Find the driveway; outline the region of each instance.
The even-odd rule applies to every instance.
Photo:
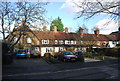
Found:
[[[25,59],[16,59],[13,61],[15,62],[10,65],[4,65],[2,69],[3,73],[2,71],[3,75],[13,74],[18,73],[18,74],[22,73],[26,73],[41,72],[46,72],[56,70],[56,68],[51,65],[49,65],[46,61],[41,58],[27,58],[29,59],[23,58]]]

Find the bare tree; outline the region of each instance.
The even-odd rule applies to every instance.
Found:
[[[111,0],[113,1],[109,0],[111,1],[96,0],[95,1],[85,0],[83,1],[79,0],[78,2],[74,1],[72,2],[76,5],[74,6],[77,6],[78,10],[79,8],[78,12],[75,13],[77,13],[77,17],[75,18],[86,17],[84,18],[88,19],[96,15],[98,15],[102,13],[106,14],[110,14],[108,15],[114,18],[119,17],[120,16],[119,9],[118,9],[120,6],[120,2],[117,0]]]
[[[9,42],[13,41],[16,36],[14,33],[15,31],[16,33],[16,27],[20,27],[18,26],[25,27],[30,27],[37,28],[30,23],[35,23],[33,22],[42,23],[47,23],[45,15],[46,10],[45,10],[44,6],[47,5],[47,1],[46,3],[44,2],[45,3],[41,2],[33,2],[35,3],[27,2],[11,2],[13,3],[6,2],[1,2],[0,5],[0,13],[1,25],[2,29],[1,33],[3,34],[3,40],[5,40],[5,33],[9,33],[9,36],[6,38],[8,42]],[[19,31],[18,35],[17,35],[18,37],[16,38],[18,38],[16,42],[13,43],[15,44],[13,44],[9,47],[16,45],[20,39],[21,37],[22,36],[23,36],[26,30],[23,32]],[[15,23],[14,28],[12,32],[10,32],[11,24],[12,26],[14,22]],[[7,22],[7,26],[9,27],[5,27],[5,26]],[[24,21],[22,21],[22,17],[23,19],[24,17]],[[32,32],[31,30],[30,32]],[[21,23],[22,22],[22,25]]]
[[[47,1],[46,3],[44,2],[45,3],[41,2],[33,2],[35,3],[29,2],[17,2],[15,3],[16,7],[16,11],[14,12],[16,12],[15,16],[17,16],[15,18],[17,19],[17,23],[21,24],[19,23],[21,23],[21,19],[24,18],[27,20],[25,21],[27,25],[32,26],[30,27],[37,28],[30,23],[34,22],[43,23],[47,23],[45,14],[46,10],[45,10],[44,6],[47,5]]]
[[[12,15],[13,11],[12,10],[11,3],[9,2],[1,2],[0,5],[0,23],[1,21],[0,28],[1,26],[0,34],[1,32],[3,36],[3,40],[5,40],[5,33],[10,33],[11,28],[11,24],[13,24],[13,20]]]

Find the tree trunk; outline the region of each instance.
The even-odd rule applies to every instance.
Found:
[[[5,35],[4,24],[4,18],[2,13],[2,22],[1,20],[2,25],[2,29],[3,41],[5,40]]]

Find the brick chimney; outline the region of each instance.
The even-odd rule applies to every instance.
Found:
[[[65,31],[65,33],[68,33],[68,28],[66,26]]]
[[[94,34],[98,37],[99,37],[99,28],[97,28],[94,30]]]
[[[24,26],[26,23],[26,18],[22,18],[22,25]]]
[[[43,31],[47,31],[47,29],[46,25],[43,25]]]
[[[85,30],[81,27],[80,26],[79,31],[80,37],[83,38],[83,30]]]
[[[58,27],[54,26],[54,32],[57,32],[57,28]]]

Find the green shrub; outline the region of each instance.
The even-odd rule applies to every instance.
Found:
[[[93,56],[91,52],[85,52],[84,54],[83,52],[83,57],[88,57],[92,58]]]
[[[104,56],[102,55],[98,55],[100,56],[94,56],[93,58],[97,60],[104,60]]]

